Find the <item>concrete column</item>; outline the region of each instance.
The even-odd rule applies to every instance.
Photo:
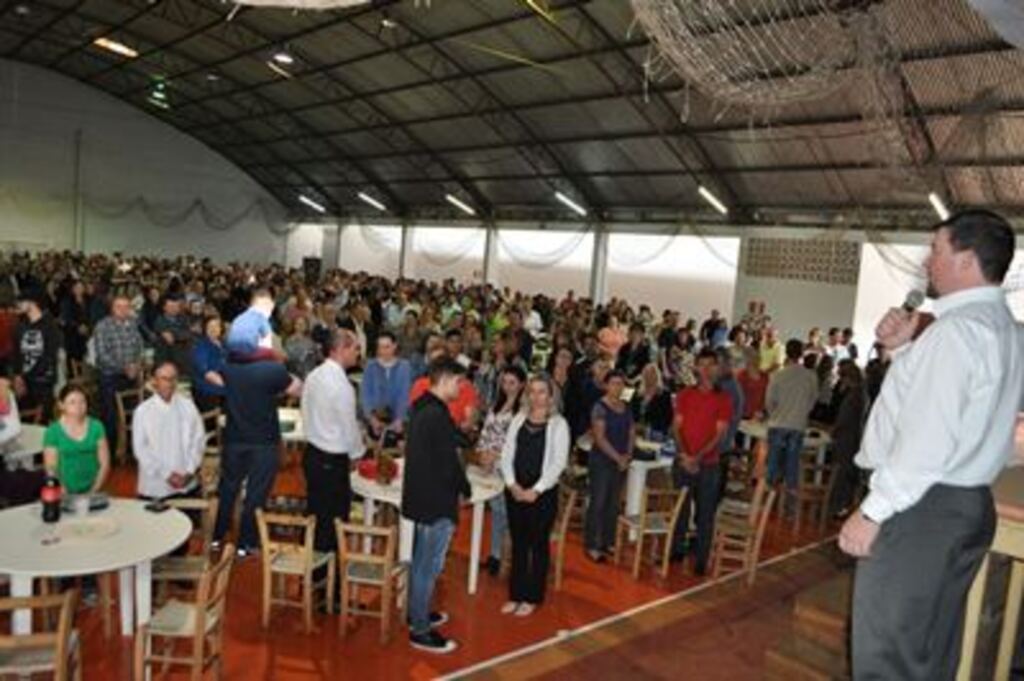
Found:
[[[412,229],[406,221],[403,221],[401,227],[401,236],[399,258],[399,277],[404,279],[407,275],[407,269],[406,260],[411,248]]]
[[[602,224],[597,224],[595,228],[591,265],[589,294],[596,304],[604,303],[607,295],[607,261],[609,236],[606,227]]]
[[[498,255],[497,226],[492,222],[488,222],[485,226],[485,245],[483,263],[483,283],[489,283],[497,285],[497,263]]]

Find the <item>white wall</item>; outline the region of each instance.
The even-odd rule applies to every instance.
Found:
[[[459,283],[480,282],[482,277],[485,243],[485,232],[484,228],[464,227],[425,226],[412,228],[409,243],[411,251],[407,254],[405,273],[407,277],[419,279],[438,280],[453,278]]]
[[[363,271],[376,275],[391,278],[397,278],[399,274],[399,257],[401,246],[401,227],[353,224],[349,224],[342,227],[340,240],[339,255],[337,266],[345,270],[353,272]]]
[[[570,290],[575,291],[577,297],[588,295],[591,262],[594,240],[593,233],[583,233],[563,231],[500,229],[497,238],[496,280],[499,286],[508,287],[528,293],[541,293],[560,298]]]
[[[73,248],[76,244],[74,217],[76,134],[80,130],[80,191],[82,214],[82,247],[91,252],[119,250],[130,253],[195,254],[221,260],[280,261],[284,258],[286,225],[281,208],[273,198],[234,165],[204,145],[128,104],[53,72],[33,66],[0,59],[0,242],[34,243],[53,248]]]
[[[657,316],[665,309],[678,310],[684,318],[704,319],[711,309],[717,309],[728,319],[732,319],[740,239],[736,237],[703,237],[687,235],[613,234],[609,236],[607,279],[607,295],[626,299],[635,305],[647,303]]]

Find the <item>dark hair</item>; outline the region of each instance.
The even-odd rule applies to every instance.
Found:
[[[808,369],[813,370],[817,368],[819,360],[819,355],[816,353],[808,353],[801,359],[802,366]]]
[[[838,327],[830,327],[828,331],[828,336],[833,336],[839,334],[840,330]]]
[[[639,322],[633,322],[629,328],[629,332],[640,332],[641,334],[645,333],[645,328],[643,324]]]
[[[605,382],[607,383],[613,379],[617,378],[627,382],[627,378],[625,373],[621,370],[617,369],[611,369],[605,376]]]
[[[695,362],[704,359],[712,359],[717,363],[719,359],[717,352],[713,349],[709,347],[703,347],[698,353],[695,358]]]
[[[853,329],[849,327],[847,327],[843,329],[842,334],[846,336],[853,337],[854,333]]]
[[[173,367],[176,373],[180,373],[177,363],[170,359],[164,359],[155,363],[152,370],[152,374],[155,376],[156,372],[165,366],[169,365]]]
[[[445,356],[431,362],[428,368],[429,381],[431,386],[437,385],[445,376],[460,376],[465,375],[465,368],[461,365],[453,360]]]
[[[959,212],[934,227],[935,232],[944,228],[948,231],[950,243],[955,251],[971,250],[977,257],[981,271],[988,282],[994,284],[1001,284],[1015,254],[1015,236],[1011,227],[1003,217],[991,211],[980,209],[972,209]]]
[[[377,340],[386,339],[390,340],[393,344],[397,343],[397,339],[395,334],[389,330],[381,330],[377,335]]]
[[[510,374],[516,377],[520,383],[525,385],[527,378],[526,372],[520,367],[516,365],[508,365],[500,373],[500,375]],[[499,390],[498,395],[492,410],[495,413],[499,413],[504,406],[507,399],[507,396],[503,390]],[[516,397],[512,407],[512,412],[519,412],[521,405],[524,390],[520,389],[519,393]]]
[[[448,340],[457,337],[461,339],[463,335],[462,331],[456,328],[450,328],[445,334],[445,340]]]
[[[804,352],[804,343],[798,339],[791,339],[786,342],[785,349],[786,358],[795,361],[800,359]]]
[[[79,383],[75,382],[67,382],[61,389],[58,394],[58,401],[62,403],[69,395],[76,392],[81,394],[88,404],[88,393],[85,387]]]

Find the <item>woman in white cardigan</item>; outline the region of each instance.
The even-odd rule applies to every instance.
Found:
[[[502,607],[502,613],[524,617],[530,615],[544,598],[550,559],[550,534],[557,514],[559,478],[567,463],[570,444],[570,432],[567,422],[557,411],[553,382],[547,376],[533,376],[527,385],[527,411],[515,417],[510,426],[501,457],[501,472],[506,485],[506,502],[509,528],[512,541],[512,560],[510,586],[510,600]]]

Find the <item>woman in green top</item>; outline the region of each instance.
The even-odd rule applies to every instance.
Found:
[[[48,473],[57,477],[68,494],[94,493],[102,488],[109,474],[110,462],[108,441],[101,422],[88,416],[87,398],[82,387],[68,384],[59,392],[60,417],[46,429],[44,436],[44,464]]]

